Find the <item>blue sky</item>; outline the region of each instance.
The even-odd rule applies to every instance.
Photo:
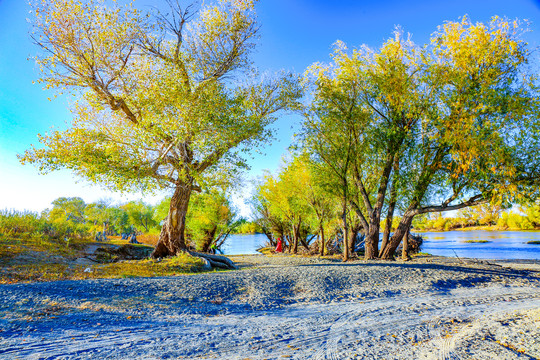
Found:
[[[262,70],[274,70],[285,69],[302,72],[313,62],[328,62],[332,44],[338,39],[344,41],[350,48],[366,44],[375,48],[381,45],[391,34],[396,25],[400,25],[405,32],[411,33],[414,41],[419,44],[427,43],[431,33],[446,20],[457,20],[466,13],[474,21],[486,22],[494,15],[530,20],[532,32],[526,36],[532,48],[537,48],[540,31],[540,1],[524,0],[502,1],[486,0],[404,1],[390,0],[386,1],[260,0],[257,7],[261,28],[260,44],[253,57],[257,66]],[[111,198],[117,201],[141,198],[141,194],[132,194],[126,197],[103,190],[98,186],[75,179],[68,170],[39,176],[36,168],[30,165],[22,166],[15,156],[37,142],[37,134],[45,132],[52,128],[65,128],[70,121],[69,96],[61,97],[48,101],[55,93],[42,90],[40,85],[31,83],[40,76],[34,62],[28,59],[38,51],[29,38],[29,7],[24,0],[0,0],[0,208],[27,209],[39,212],[50,205],[51,201],[60,196],[80,196],[88,203],[103,198]],[[253,168],[245,175],[246,179],[262,174],[263,169],[276,170],[291,141],[301,119],[297,116],[283,116],[275,125],[277,132],[277,140],[264,150],[264,155],[256,155],[250,162]],[[242,193],[236,196],[236,203],[244,215],[248,215],[248,208],[242,202]],[[141,7],[162,2],[158,0],[137,0]],[[146,201],[153,203],[164,195],[145,197]]]

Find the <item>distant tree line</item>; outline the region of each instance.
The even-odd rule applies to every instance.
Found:
[[[87,204],[79,197],[62,197],[52,201],[52,207],[43,211],[39,214],[27,211],[12,211],[6,210],[0,211],[0,233],[9,236],[40,234],[54,238],[83,238],[104,240],[109,236],[113,236],[133,234],[149,234],[157,236],[166,217],[170,199],[166,198],[154,206],[145,203],[141,201],[132,201],[119,205],[114,205],[105,200]],[[186,222],[187,226],[186,233],[189,246],[200,251],[207,252],[212,245],[221,246],[229,234],[236,229],[235,213],[224,193],[214,192],[203,192],[194,195],[192,199]]]
[[[522,205],[515,210],[504,209],[500,206],[487,204],[473,207],[461,210],[454,216],[442,216],[439,212],[431,215],[418,216],[413,223],[414,228],[420,230],[449,231],[450,230],[477,227],[487,228],[495,230],[536,230],[540,229],[540,203],[538,201]]]

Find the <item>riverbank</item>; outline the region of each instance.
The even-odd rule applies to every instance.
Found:
[[[0,357],[9,359],[22,358],[32,359],[61,357],[66,359],[87,358],[151,359],[164,358],[264,359],[291,358],[335,359],[368,358],[401,359],[407,358],[428,359],[449,357],[484,359],[513,359],[522,354],[528,358],[540,358],[540,266],[538,262],[497,262],[435,257],[418,257],[410,262],[359,261],[344,263],[338,260],[300,257],[255,255],[230,257],[241,266],[239,271],[217,272],[171,277],[87,280],[0,285]]]

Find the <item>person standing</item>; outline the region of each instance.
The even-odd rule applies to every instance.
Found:
[[[282,253],[283,251],[283,246],[282,239],[280,238],[278,238],[278,241],[277,246],[275,250],[275,252],[277,252]]]

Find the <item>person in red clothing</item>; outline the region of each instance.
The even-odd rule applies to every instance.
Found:
[[[275,251],[280,253],[283,252],[283,248],[282,239],[280,238],[278,238],[278,241],[277,246]]]

